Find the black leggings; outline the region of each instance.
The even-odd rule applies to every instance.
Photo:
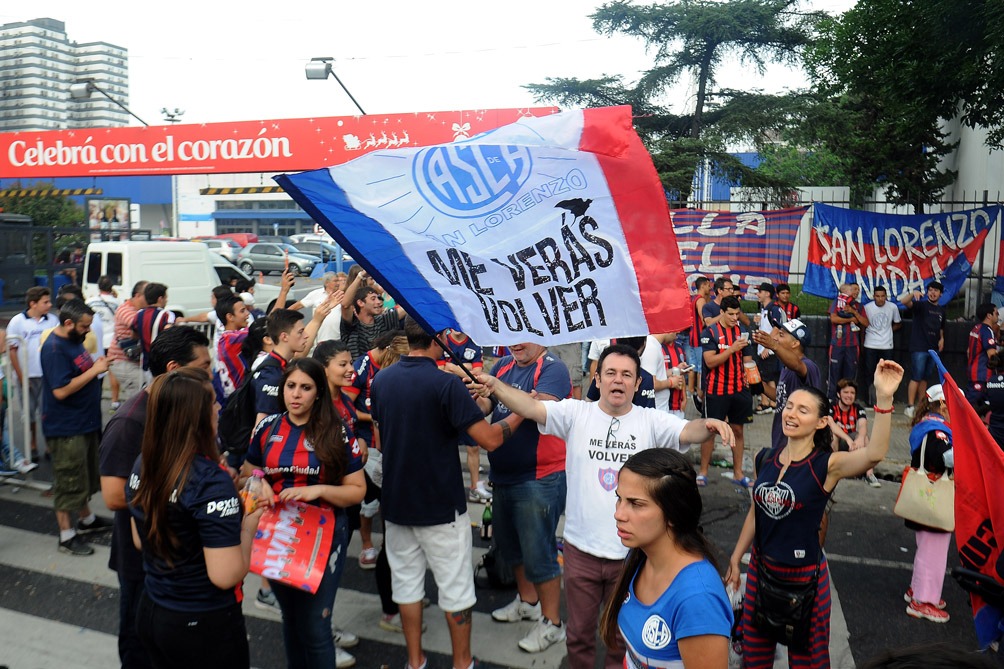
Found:
[[[149,655],[149,659],[155,669],[175,669],[179,667],[212,667],[216,669],[247,669],[250,665],[249,648],[244,618],[240,605],[236,604],[225,609],[206,612],[185,612],[169,610],[153,602],[144,590],[140,600],[136,617],[136,630]]]

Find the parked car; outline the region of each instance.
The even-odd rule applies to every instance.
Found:
[[[319,241],[300,241],[295,245],[301,252],[320,257],[323,263],[337,261],[339,255],[340,249],[333,244]]]
[[[328,243],[334,243],[334,240],[329,236],[310,233],[303,234],[291,235],[292,243],[298,247],[301,242],[310,241],[316,241]]]
[[[263,235],[259,235],[255,242],[262,242],[284,244],[295,246],[295,242],[293,238],[288,236]]]
[[[240,244],[231,239],[199,239],[199,241],[207,245],[210,251],[218,254],[229,260],[234,261],[242,248]]]
[[[294,246],[286,244],[258,242],[245,247],[238,253],[236,263],[241,270],[248,274],[260,272],[266,273],[273,272],[281,272],[286,268],[287,254],[290,272],[295,276],[302,275],[310,275],[316,265],[321,262],[321,257],[302,253]]]

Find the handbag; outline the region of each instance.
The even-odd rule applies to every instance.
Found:
[[[137,339],[122,339],[116,341],[126,358],[132,361],[137,361],[141,358],[142,352],[142,343]]]
[[[753,607],[752,622],[759,631],[774,642],[784,644],[790,649],[802,652],[808,652],[810,643],[812,614],[818,589],[818,581],[820,561],[817,560],[814,573],[808,581],[793,581],[773,572],[766,567],[758,552],[757,588]]]
[[[894,514],[900,517],[927,527],[950,532],[955,530],[955,482],[945,474],[938,476],[932,480],[931,475],[924,468],[927,439],[926,435],[921,445],[920,468],[915,468],[908,466],[904,469],[899,492],[894,507]]]

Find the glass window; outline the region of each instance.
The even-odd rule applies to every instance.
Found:
[[[96,284],[101,275],[101,266],[102,254],[94,252],[88,253],[86,282]]]
[[[108,275],[114,285],[121,285],[122,277],[122,253],[108,253],[107,258],[107,266],[105,274]],[[131,290],[131,286],[127,288]]]

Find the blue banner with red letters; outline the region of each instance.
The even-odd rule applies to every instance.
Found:
[[[963,211],[934,214],[908,215],[885,214],[847,209],[816,203],[813,207],[813,219],[803,291],[823,297],[835,297],[841,283],[856,283],[869,300],[875,287],[884,285],[891,300],[910,290],[923,290],[931,281],[938,280],[945,286],[940,304],[947,304],[961,289],[990,229],[1001,220],[1002,206],[994,205]]]
[[[745,212],[711,211],[686,209],[674,210],[670,213],[688,284],[692,285],[696,278],[703,276],[713,279],[722,276],[727,277],[747,295],[763,282],[775,284],[787,282],[795,239],[802,219],[808,211],[808,206],[781,210]]]

